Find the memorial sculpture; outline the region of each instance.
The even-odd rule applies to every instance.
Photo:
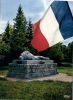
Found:
[[[7,77],[17,78],[30,79],[41,77],[43,77],[57,74],[58,73],[56,68],[57,64],[53,62],[54,61],[49,59],[49,58],[41,56],[35,56],[28,51],[24,51],[19,57],[19,59],[11,61],[13,62],[11,63],[9,63],[9,71],[7,75]]]

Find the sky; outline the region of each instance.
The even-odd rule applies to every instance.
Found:
[[[13,19],[16,17],[17,11],[17,10],[20,4],[21,4],[22,8],[27,19],[27,20],[32,19],[30,20],[34,23],[40,19],[45,12],[49,5],[51,4],[52,0],[0,0],[0,34],[3,32],[5,28],[8,21],[9,21],[12,26],[14,22],[13,23]],[[68,1],[72,14],[73,14],[73,1]],[[69,42],[73,41],[73,36],[72,38],[65,40],[63,43],[67,45]]]

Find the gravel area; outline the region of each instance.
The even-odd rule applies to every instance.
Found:
[[[28,80],[23,79],[11,78],[3,76],[0,75],[0,78],[4,78],[10,81],[35,81],[40,80],[38,81],[49,80],[58,81],[69,82],[73,82],[73,77],[72,76],[68,76],[67,74],[60,73],[55,75],[50,76],[37,78],[33,79],[26,79]]]
[[[67,74],[60,73],[58,74],[47,77],[44,77],[36,79],[32,79],[35,80],[41,80],[39,81],[48,80],[61,81],[68,82],[72,82],[73,81],[72,76],[68,76]]]

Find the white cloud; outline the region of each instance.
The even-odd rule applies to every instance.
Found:
[[[73,37],[72,37],[70,38],[69,38],[63,41],[64,46],[65,45],[69,45],[68,44],[73,41]]]
[[[4,20],[0,20],[0,34],[3,33],[7,23],[8,22]]]
[[[0,33],[1,35],[4,31],[8,21],[4,20],[0,20]],[[9,21],[10,25],[13,25],[13,21]]]
[[[36,11],[35,9],[35,11],[31,10],[31,11],[25,13],[25,15],[27,15],[28,20],[30,17],[33,23],[34,23],[41,19],[41,18],[44,14],[46,11],[48,7],[52,2],[53,1],[55,0],[41,0],[38,2],[40,2],[42,6],[41,5],[40,7],[42,7],[42,11],[40,8],[39,10],[39,6],[38,6],[35,6]],[[38,3],[37,2],[37,4],[38,4]],[[33,8],[33,7],[32,6],[32,8]]]
[[[42,2],[44,6],[45,10],[47,7],[47,0],[42,0]]]
[[[45,10],[47,9],[54,0],[42,0],[42,2],[44,6]]]
[[[71,10],[73,16],[73,1],[70,1],[68,2]]]
[[[13,21],[9,21],[10,25],[14,25],[14,22]]]

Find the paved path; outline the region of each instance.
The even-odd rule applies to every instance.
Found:
[[[67,76],[67,74],[60,73],[58,74],[47,77],[44,77],[36,79],[32,79],[35,80],[41,80],[39,81],[48,80],[61,81],[68,82],[72,82],[73,78],[72,80],[72,76]]]
[[[67,76],[67,74],[60,73],[58,74],[46,77],[42,77],[33,79],[31,80],[27,79],[27,80],[22,79],[10,78],[3,76],[0,75],[0,78],[4,78],[10,81],[35,81],[40,80],[38,81],[48,80],[61,81],[68,82],[72,82],[73,80],[72,76]]]

